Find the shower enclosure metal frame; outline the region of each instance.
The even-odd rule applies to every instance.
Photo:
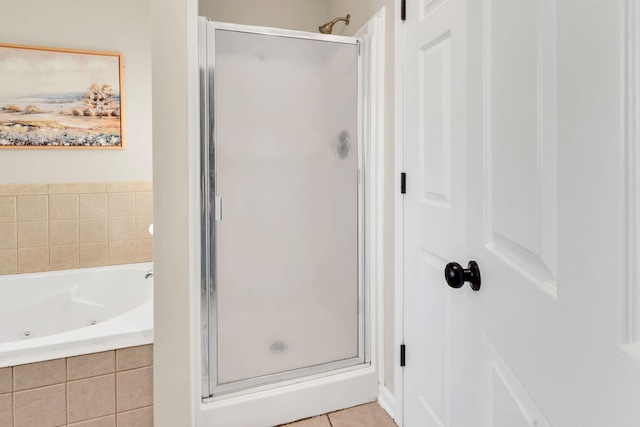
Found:
[[[201,17],[199,23],[200,126],[201,134],[200,176],[201,182],[201,306],[200,325],[202,348],[202,398],[204,402],[240,394],[276,387],[290,381],[299,381],[307,377],[350,369],[370,363],[369,323],[367,313],[369,295],[365,273],[365,155],[365,132],[363,120],[363,84],[361,40],[356,38],[318,34],[287,30],[239,25],[214,22]],[[217,312],[218,296],[216,280],[216,223],[221,217],[221,201],[216,195],[216,123],[214,85],[216,76],[215,53],[215,34],[217,30],[290,38],[357,45],[358,55],[357,65],[358,83],[358,124],[358,181],[357,186],[358,204],[358,261],[357,272],[358,314],[358,351],[356,357],[247,379],[225,384],[218,384],[217,365]]]

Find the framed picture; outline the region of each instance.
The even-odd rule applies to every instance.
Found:
[[[0,44],[0,149],[22,149],[26,148],[55,149],[66,148],[89,149],[123,149],[125,145],[122,83],[123,75],[122,55],[118,53],[99,52]]]

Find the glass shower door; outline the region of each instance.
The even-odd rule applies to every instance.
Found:
[[[205,102],[203,158],[205,207],[204,274],[206,354],[209,396],[240,390],[365,362],[362,260],[362,189],[360,180],[359,73],[359,46],[356,39],[317,36],[276,30],[263,30],[208,22],[206,31]]]

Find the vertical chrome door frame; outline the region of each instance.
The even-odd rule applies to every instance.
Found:
[[[368,319],[369,293],[366,285],[365,268],[365,132],[363,124],[363,66],[361,41],[355,38],[325,35],[286,30],[212,22],[200,16],[199,21],[199,48],[201,155],[201,246],[201,307],[200,326],[202,345],[202,397],[205,402],[222,395],[237,392],[241,393],[278,386],[284,381],[294,380],[299,381],[301,377],[311,376],[370,363],[370,350],[367,335],[369,323]],[[216,141],[214,85],[215,77],[215,30],[222,30],[264,35],[350,44],[356,45],[358,50],[357,69],[358,112],[357,116],[358,140],[358,227],[358,355],[353,358],[257,377],[222,385],[218,384],[217,361],[217,315],[216,251],[215,246],[217,208],[216,201]]]
[[[202,344],[202,357],[201,376],[202,397],[207,397],[211,395],[211,378],[216,372],[210,372],[210,366],[217,366],[216,355],[211,349],[216,337],[215,331],[216,319],[213,315],[215,306],[215,256],[213,256],[213,242],[215,242],[215,221],[210,218],[215,205],[215,134],[213,85],[214,69],[213,58],[209,58],[209,54],[213,41],[214,32],[208,33],[207,28],[207,18],[200,17],[198,23],[200,97],[200,130],[201,134],[200,161],[201,209],[201,284],[200,289],[201,303],[200,329]]]
[[[366,234],[366,194],[367,188],[366,171],[366,143],[368,132],[365,128],[364,113],[365,102],[363,62],[363,40],[355,38],[357,46],[357,125],[358,134],[357,161],[358,166],[357,177],[357,207],[358,219],[357,223],[358,267],[357,279],[358,283],[358,357],[361,363],[370,363],[370,350],[369,346],[370,340],[367,339],[369,324],[366,316],[369,311],[366,307],[371,307],[369,299],[367,269]]]

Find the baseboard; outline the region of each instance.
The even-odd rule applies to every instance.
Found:
[[[395,398],[392,393],[386,386],[380,385],[379,388],[378,402],[383,409],[387,412],[392,419],[395,419],[394,411],[395,405]]]

